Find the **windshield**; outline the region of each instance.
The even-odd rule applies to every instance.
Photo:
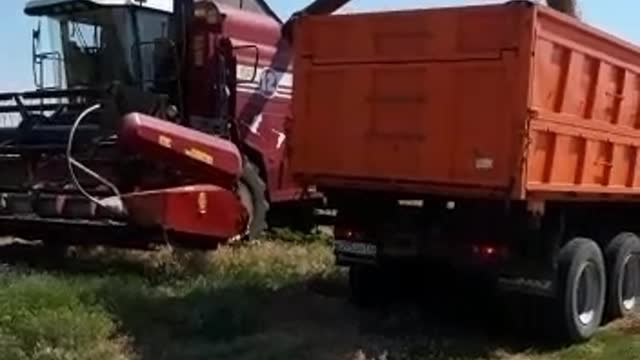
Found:
[[[62,59],[62,72],[66,85],[70,88],[100,85],[115,80],[130,84],[134,82],[135,73],[132,61],[131,46],[134,42],[132,19],[125,8],[113,8],[62,15],[50,18],[49,32],[52,38],[52,50],[59,53]]]
[[[55,78],[56,87],[74,88],[100,86],[116,81],[130,85],[142,85],[154,77],[153,52],[148,43],[167,36],[168,16],[160,13],[124,7],[106,7],[94,10],[53,16],[49,18],[48,31],[51,37],[51,51],[40,53],[46,56],[43,60],[53,60],[53,70],[48,63],[45,71],[54,73],[45,76]]]

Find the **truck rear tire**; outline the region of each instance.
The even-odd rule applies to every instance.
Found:
[[[249,221],[247,237],[251,240],[260,236],[263,231],[267,229],[267,214],[269,210],[269,204],[266,197],[266,185],[260,176],[259,170],[254,164],[249,161],[245,161],[244,170],[239,182],[238,191],[241,201],[249,213]]]
[[[640,240],[635,234],[629,233],[622,233],[613,239],[608,245],[605,252],[607,267],[607,320],[613,320],[625,317],[637,311],[640,306]]]
[[[566,244],[559,253],[559,261],[558,295],[560,315],[558,319],[562,337],[572,342],[580,342],[590,339],[601,325],[605,306],[606,284],[606,274],[603,254],[598,245],[592,240],[581,238],[577,238]]]

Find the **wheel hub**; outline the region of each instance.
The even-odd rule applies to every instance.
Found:
[[[622,301],[622,305],[625,311],[631,311],[635,309],[640,291],[640,260],[637,256],[629,255],[624,262],[621,280],[622,284],[621,284],[619,297]]]
[[[576,290],[577,294],[574,304],[574,312],[577,316],[578,319],[583,326],[588,326],[594,321],[599,299],[599,295],[602,286],[596,265],[592,263],[586,263],[582,268],[579,274],[577,286]]]

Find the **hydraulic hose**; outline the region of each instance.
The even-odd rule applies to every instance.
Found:
[[[93,112],[98,110],[102,107],[100,104],[96,104],[83,111],[77,118],[72,126],[69,136],[66,153],[68,169],[75,187],[89,200],[99,206],[115,212],[118,214],[122,214],[127,213],[121,199],[121,194],[115,185],[110,182],[81,163],[76,160],[72,157],[73,144],[78,127],[87,116]],[[77,167],[87,174],[93,177],[113,191],[117,198],[98,199],[87,192],[82,186],[76,175],[74,167]]]

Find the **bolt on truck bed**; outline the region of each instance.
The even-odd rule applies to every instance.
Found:
[[[640,139],[640,49],[564,15],[526,1],[513,1],[506,4],[327,16],[302,17],[295,31],[294,119],[290,131],[290,161],[293,174],[318,187],[337,210],[334,229],[336,262],[350,268],[350,286],[355,300],[369,302],[380,297],[383,278],[413,282],[417,286],[429,286],[414,271],[403,277],[394,276],[398,265],[445,265],[444,279],[452,268],[490,280],[490,289],[525,294],[536,300],[532,309],[550,321],[550,330],[577,342],[591,337],[604,319],[620,318],[640,309],[640,238],[634,234],[640,233],[640,171],[638,166]],[[516,314],[526,314],[528,310],[515,303]]]
[[[523,2],[507,4],[317,17],[310,17],[300,22],[296,47],[295,96],[291,162],[294,173],[320,185],[354,186],[360,188],[498,196],[558,198],[570,196],[601,197],[605,194],[640,195],[640,179],[636,164],[640,134],[639,49],[554,11]]]

